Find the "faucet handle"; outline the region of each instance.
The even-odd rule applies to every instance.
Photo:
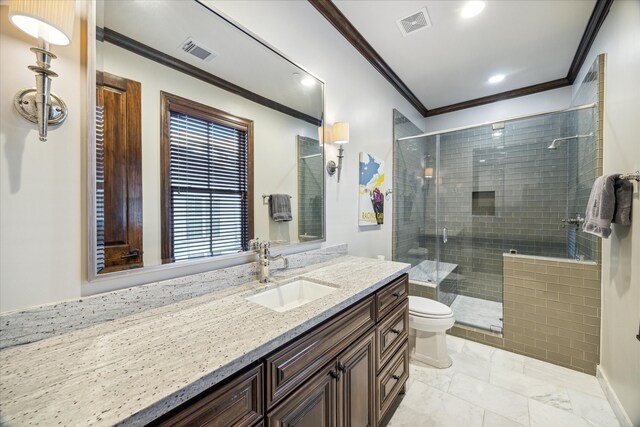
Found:
[[[249,243],[249,249],[252,250],[258,250],[260,247],[261,243],[259,238],[257,237],[255,238],[250,240]]]

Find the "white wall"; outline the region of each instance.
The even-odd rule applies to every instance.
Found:
[[[53,92],[62,96],[71,111],[65,123],[58,128],[49,130],[49,140],[44,143],[39,141],[36,126],[20,117],[12,105],[14,94],[22,88],[35,86],[34,73],[27,69],[27,65],[35,65],[35,55],[28,50],[37,42],[14,27],[7,19],[8,6],[0,6],[0,282],[0,310],[4,311],[37,304],[79,297],[84,263],[84,243],[83,236],[84,206],[82,196],[84,191],[83,158],[85,94],[82,84],[84,72],[80,49],[81,20],[76,19],[72,45],[66,46],[51,46],[58,59],[52,61],[52,69],[60,75],[53,79]]]
[[[640,198],[639,183],[634,183],[632,227],[613,226],[610,238],[602,240],[602,316],[600,369],[604,372],[623,407],[634,426],[640,426],[640,342],[634,336],[639,333],[640,317]],[[576,81],[580,82],[598,54],[606,52],[605,73],[604,144],[603,170],[604,174],[633,172],[640,169],[640,1],[617,0],[613,4],[608,16],[600,30]]]
[[[87,293],[87,288],[106,290],[144,281],[138,275],[130,279],[86,285],[86,229],[85,170],[85,71],[81,60],[84,45],[80,36],[81,21],[77,19],[74,41],[70,46],[52,48],[59,57],[52,67],[62,76],[54,80],[54,91],[63,96],[71,111],[66,124],[52,132],[48,144],[39,143],[34,127],[17,116],[10,103],[14,92],[20,88],[34,85],[33,74],[25,68],[34,63],[34,55],[27,49],[34,43],[7,21],[7,7],[1,7],[0,71],[2,95],[0,101],[0,192],[1,199],[0,312],[78,297]],[[386,160],[386,183],[390,188],[392,168],[392,109],[396,108],[419,125],[424,120],[369,63],[307,2],[296,1],[214,2],[218,7],[292,59],[326,81],[326,115],[329,123],[347,120],[351,125],[351,141],[346,147],[345,167],[339,185],[335,176],[327,179],[327,244],[348,242],[352,254],[368,256],[379,254],[391,255],[391,208],[387,204],[385,224],[370,231],[359,231],[357,223],[358,175],[358,151],[366,151]],[[328,158],[336,158],[336,146],[327,149]],[[148,281],[158,280],[161,275],[146,276]]]
[[[564,109],[570,106],[572,91],[572,87],[566,87],[512,99],[430,117],[426,118],[425,132],[437,132],[455,128],[499,121],[512,118]]]
[[[108,43],[102,43],[100,47],[102,54],[101,70],[140,82],[142,89],[142,116],[143,228],[144,266],[161,264],[161,243],[160,132],[160,90],[183,97],[254,121],[254,236],[266,240],[284,240],[294,243],[298,241],[297,188],[297,162],[296,135],[318,139],[318,127],[248,100]],[[261,194],[289,194],[293,196],[292,203],[293,221],[277,223],[269,219],[268,205],[264,204]]]

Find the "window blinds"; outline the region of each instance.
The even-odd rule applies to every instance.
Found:
[[[99,273],[105,266],[105,245],[104,202],[104,181],[105,177],[104,170],[104,106],[96,105],[96,166],[96,223],[96,272]]]
[[[170,215],[172,257],[174,261],[241,252],[248,249],[249,234],[248,229],[248,143],[247,132],[221,123],[207,120],[180,112],[171,111],[169,128],[170,150],[170,184],[171,188]]]

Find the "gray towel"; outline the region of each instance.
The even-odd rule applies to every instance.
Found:
[[[290,200],[290,196],[286,194],[271,194],[269,201],[269,213],[273,220],[277,222],[287,221],[291,221],[292,217]]]
[[[621,225],[627,226],[631,225],[631,212],[633,192],[633,185],[631,181],[617,178],[614,183],[616,201],[615,206],[615,210],[612,222]]]
[[[610,226],[614,215],[615,207],[615,195],[614,184],[615,180],[619,175],[617,174],[598,177],[594,182],[587,207],[583,227],[583,231],[603,238],[608,238],[611,232]]]

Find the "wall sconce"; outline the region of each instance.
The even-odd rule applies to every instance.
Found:
[[[332,138],[327,138],[327,140],[339,145],[338,156],[338,165],[332,160],[328,162],[326,168],[327,172],[331,177],[336,171],[338,172],[337,181],[339,184],[342,167],[342,162],[344,155],[344,150],[343,145],[349,143],[349,123],[345,122],[337,122],[333,124],[330,134]]]
[[[430,179],[433,178],[433,168],[431,167],[426,167],[428,168],[424,168],[424,178]]]
[[[57,57],[49,51],[49,44],[62,45],[68,45],[71,40],[75,16],[75,0],[10,0],[8,18],[16,27],[29,35],[38,39],[39,47],[30,48],[36,55],[36,65],[27,67],[36,74],[36,88],[22,89],[14,96],[14,107],[23,118],[38,124],[39,136],[40,141],[47,141],[47,125],[59,125],[66,119],[68,112],[66,105],[62,99],[51,92],[51,78],[58,76],[51,68],[50,62]]]

